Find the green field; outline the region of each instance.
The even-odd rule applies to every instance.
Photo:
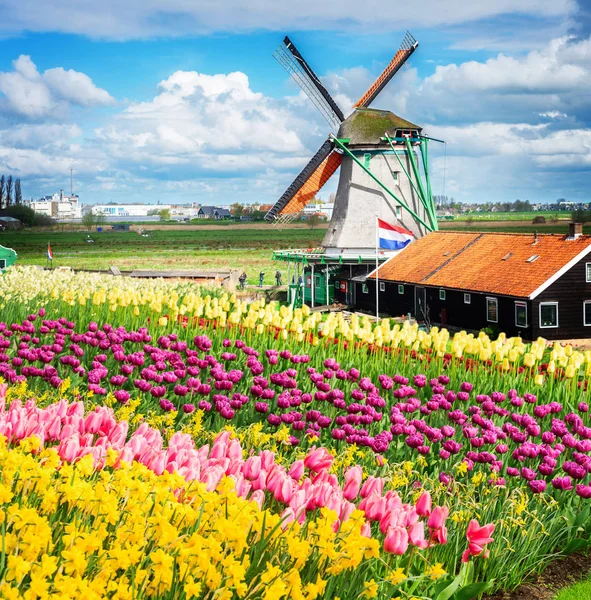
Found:
[[[524,224],[521,222],[513,224],[500,221],[483,223],[484,222],[476,222],[472,223],[459,221],[460,222],[451,222],[439,223],[440,230],[445,231],[501,232],[512,233],[533,233],[535,231],[542,234],[558,234],[563,235],[568,233],[568,221],[561,224]],[[583,227],[584,234],[591,235],[591,224]]]
[[[566,220],[570,220],[570,212],[566,211],[532,211],[528,212],[482,212],[466,213],[459,215],[455,215],[453,221],[463,221],[470,219],[477,221],[531,221],[537,216],[541,216],[550,221],[551,219]],[[445,219],[441,219],[443,222]]]
[[[273,250],[290,248],[315,247],[319,245],[325,232],[324,229],[299,228],[279,230],[270,225],[264,228],[249,228],[246,224],[232,228],[222,226],[218,229],[196,230],[173,229],[152,231],[149,237],[142,237],[136,232],[104,232],[91,234],[94,243],[86,242],[87,232],[40,232],[25,231],[0,233],[0,244],[14,249],[18,255],[18,264],[33,265],[45,265],[48,240],[54,254],[53,267],[70,266],[77,269],[107,269],[113,265],[123,271],[137,269],[193,269],[216,270],[238,269],[246,271],[250,283],[258,282],[258,275],[261,269],[266,272],[265,283],[272,284],[274,280],[273,276],[277,268],[285,272],[285,264],[271,261]]]

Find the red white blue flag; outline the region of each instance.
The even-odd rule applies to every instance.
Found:
[[[409,231],[402,227],[390,224],[378,218],[378,227],[379,247],[383,249],[395,250],[399,250],[404,248],[415,239],[414,235]]]
[[[53,254],[50,245],[50,244],[48,241],[47,256],[48,260],[52,261],[53,257]]]

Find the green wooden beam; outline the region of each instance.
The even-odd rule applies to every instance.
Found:
[[[423,185],[418,168],[418,165],[414,155],[414,153],[410,144],[410,140],[406,137],[405,143],[407,151],[413,172],[417,183],[422,192],[422,197],[427,198],[426,192]],[[432,226],[430,230],[433,231],[437,229],[436,217],[430,206],[427,206],[427,213]]]
[[[429,212],[429,208],[427,202],[427,198],[424,197],[422,192],[415,184],[411,176],[406,169],[403,164],[392,143],[392,139],[385,132],[385,136],[383,139],[387,140],[395,155],[404,173],[408,179],[415,192],[419,198],[425,209],[430,219],[431,225],[433,225]]]
[[[402,207],[406,210],[420,223],[429,231],[433,231],[433,228],[429,225],[417,214],[401,200],[368,169],[364,166],[346,146],[337,138],[331,135],[331,137],[337,146],[341,149],[362,169]]]

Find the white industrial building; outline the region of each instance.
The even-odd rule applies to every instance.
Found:
[[[57,220],[61,220],[76,219],[81,217],[81,208],[78,195],[64,195],[61,189],[59,193],[55,193],[51,196],[46,196],[37,200],[32,200],[28,202],[30,208],[36,212],[53,218]]]
[[[164,210],[169,210],[172,216],[197,217],[197,210],[189,205],[153,204],[98,204],[91,207],[91,210],[94,215],[102,215],[106,217],[144,217],[155,214],[159,211]]]

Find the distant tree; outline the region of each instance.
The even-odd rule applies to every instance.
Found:
[[[244,212],[244,206],[238,203],[233,203],[230,207],[230,211],[233,216],[236,217],[241,217]]]
[[[0,209],[4,208],[5,206],[5,194],[6,182],[5,177],[3,174],[0,178]]]
[[[159,215],[160,211],[159,209],[155,208],[156,209],[151,209],[147,212],[147,216],[155,216]]]
[[[22,204],[22,196],[21,183],[20,178],[17,178],[15,182],[15,191],[14,189],[15,203],[18,205]]]
[[[591,221],[591,211],[581,208],[576,208],[571,211],[571,218],[573,222],[586,223]]]
[[[257,210],[253,210],[252,215],[254,221],[261,221],[263,220],[266,213],[265,211]]]
[[[532,221],[532,224],[544,224],[546,223],[546,219],[545,217],[541,215],[537,215]]]
[[[321,220],[320,215],[317,213],[313,213],[307,218],[306,222],[309,228],[313,229],[317,227],[319,224]]]
[[[171,218],[171,213],[169,209],[162,209],[158,212],[159,218],[160,216],[160,221],[169,221]]]
[[[96,220],[95,216],[91,210],[87,210],[82,216],[81,221],[82,226],[90,232],[96,224]]]
[[[102,226],[105,224],[106,220],[106,218],[104,214],[100,213],[101,214],[95,215],[95,224],[97,227],[97,228]]]
[[[5,189],[5,207],[9,207],[12,203],[13,199],[13,180],[12,175],[9,175],[6,180]]]

